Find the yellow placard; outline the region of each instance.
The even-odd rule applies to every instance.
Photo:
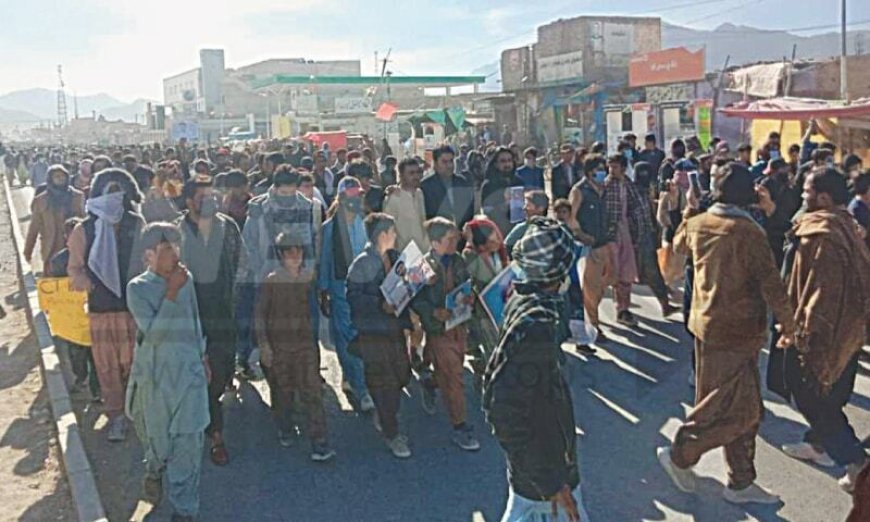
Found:
[[[38,298],[40,307],[47,315],[52,334],[74,343],[86,346],[91,346],[89,318],[86,311],[87,293],[75,291],[70,288],[70,277],[60,278],[42,278],[37,281]]]

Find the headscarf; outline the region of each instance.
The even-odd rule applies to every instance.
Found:
[[[544,286],[560,283],[567,277],[575,260],[575,246],[573,236],[560,224],[551,218],[536,216],[530,220],[528,229],[524,235],[516,244],[513,249],[513,258],[525,274],[523,282]]]
[[[47,172],[48,176],[46,187],[50,207],[57,209],[61,209],[64,217],[70,217],[72,212],[72,202],[73,194],[69,187],[70,177],[66,168],[62,165],[57,164],[50,166]],[[52,176],[53,172],[62,172],[65,177],[65,183],[61,186],[57,186],[53,183]]]
[[[495,234],[500,243],[500,247],[497,253],[500,259],[502,267],[506,267],[509,261],[503,237],[498,227],[494,222],[487,218],[479,216],[466,223],[463,229],[463,233],[466,237],[467,241],[464,250],[475,251],[475,247],[472,239],[474,231],[479,229],[488,228]],[[483,257],[485,263],[491,267],[493,262],[489,255]]]
[[[95,230],[95,237],[89,253],[88,266],[100,281],[117,297],[121,297],[122,293],[116,239],[113,226],[120,222],[124,214],[124,202],[125,192],[119,191],[105,194],[106,186],[103,195],[86,200],[86,211],[96,217]]]

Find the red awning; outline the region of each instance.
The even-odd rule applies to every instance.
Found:
[[[775,98],[753,101],[738,102],[727,107],[718,110],[726,116],[747,119],[796,120],[804,121],[817,118],[832,118],[870,116],[870,98],[859,99],[847,104],[837,100],[823,100],[803,98]]]

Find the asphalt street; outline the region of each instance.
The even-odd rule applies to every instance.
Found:
[[[638,288],[633,302],[641,325],[631,330],[615,324],[614,304],[609,296],[602,305],[602,316],[609,339],[594,357],[579,356],[568,343],[564,346],[568,361],[566,372],[573,392],[584,501],[592,521],[634,521],[647,520],[729,522],[743,520],[813,522],[844,520],[852,500],[836,486],[842,469],[826,470],[787,458],[778,448],[782,443],[799,441],[806,424],[799,414],[772,394],[765,394],[766,416],[757,442],[758,482],[781,496],[784,503],[774,506],[735,507],[720,497],[727,476],[721,449],[707,454],[695,469],[702,477],[699,494],[692,496],[678,492],[656,462],[655,449],[670,440],[693,402],[693,391],[687,383],[691,344],[677,314],[667,321],[660,317],[657,304],[645,288]],[[333,351],[323,348],[323,373],[330,387],[326,397],[329,432],[338,457],[328,464],[315,464],[308,459],[309,443],[303,438],[290,450],[279,446],[268,406],[268,391],[264,382],[242,383],[237,395],[225,398],[226,438],[232,463],[220,469],[203,457],[201,521],[326,521],[349,520],[382,521],[499,521],[507,495],[504,458],[487,429],[467,372],[468,416],[481,442],[481,451],[467,454],[450,442],[450,426],[442,403],[433,417],[422,412],[418,387],[412,382],[402,403],[400,424],[415,455],[404,462],[392,457],[374,429],[370,417],[356,414],[340,388],[340,371]],[[141,452],[134,436],[119,446],[105,442],[105,417],[82,396],[76,402],[86,447],[96,468],[97,481],[111,520],[168,520],[169,510],[165,505],[146,516],[151,507],[138,501],[142,473]],[[856,390],[846,412],[861,437],[870,433],[870,365],[862,364]],[[19,215],[26,230],[30,189],[14,190]],[[762,353],[761,370],[767,362]]]

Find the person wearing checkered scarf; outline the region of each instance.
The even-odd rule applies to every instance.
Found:
[[[526,520],[538,514],[550,515],[555,509],[562,511],[559,520],[588,521],[582,502],[574,429],[575,423],[570,389],[563,378],[562,367],[565,358],[560,347],[568,332],[563,298],[558,289],[566,279],[575,260],[573,235],[556,221],[545,217],[536,217],[530,222],[528,230],[513,249],[513,258],[525,274],[517,283],[507,305],[498,345],[487,366],[484,382],[483,408],[494,435],[506,454],[509,473],[509,500],[503,520],[511,521]]]

